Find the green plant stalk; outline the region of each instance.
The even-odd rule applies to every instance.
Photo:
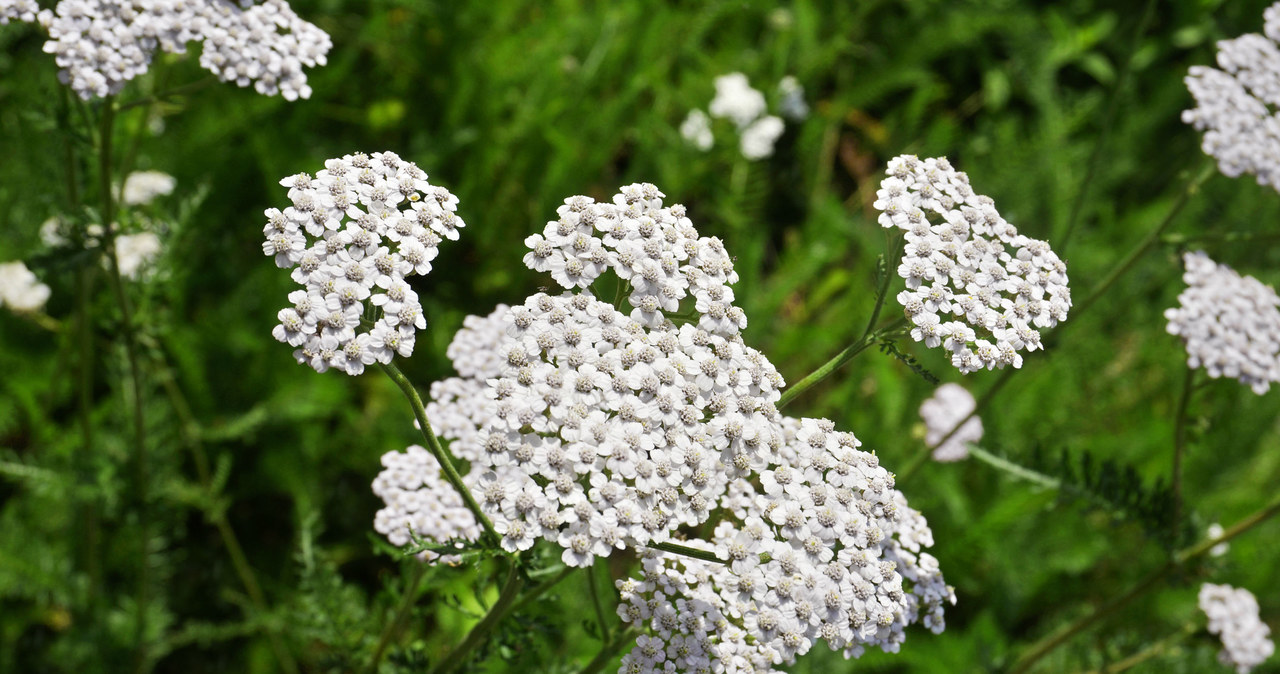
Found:
[[[498,598],[485,615],[470,631],[459,646],[451,652],[438,670],[436,674],[449,674],[465,664],[471,652],[485,640],[489,634],[510,612],[515,605],[525,581],[516,560],[511,558],[508,574]]]
[[[923,445],[912,461],[904,471],[894,479],[899,484],[910,480],[927,462],[932,453],[933,449],[947,442],[970,419],[979,414],[988,406],[1017,370],[1012,368],[1006,368],[992,386],[985,391],[981,398],[976,401],[973,411],[960,420],[936,443],[932,445]]]
[[[580,674],[595,674],[603,669],[608,662],[621,650],[624,645],[636,637],[638,633],[634,628],[629,627],[615,635],[613,640],[605,644],[593,659],[582,669]]]
[[[1183,507],[1182,485],[1183,469],[1183,460],[1186,448],[1186,437],[1189,402],[1195,387],[1194,381],[1196,370],[1187,366],[1177,406],[1175,421],[1171,490],[1174,499],[1171,535],[1176,542],[1176,535],[1181,522]]]
[[[385,373],[397,384],[411,404],[422,435],[427,442],[429,449],[440,465],[447,481],[458,491],[465,504],[472,513],[492,543],[496,545],[501,539],[490,521],[474,498],[471,491],[463,481],[450,456],[441,445],[427,418],[422,400],[416,389],[404,374],[393,363],[379,364]]]
[[[1172,572],[1188,562],[1209,552],[1213,547],[1233,539],[1265,521],[1280,512],[1280,497],[1276,497],[1268,504],[1228,528],[1221,536],[1203,541],[1178,552],[1167,562],[1144,578],[1127,592],[1103,604],[1087,615],[1057,630],[1029,647],[1014,663],[1009,671],[1013,674],[1021,674],[1030,670],[1038,661],[1079,633],[1114,614],[1144,594]]]
[[[207,501],[204,513],[217,530],[238,577],[255,609],[264,617],[270,614],[270,607],[255,573],[224,510],[214,503],[213,483],[207,453],[200,438],[199,427],[185,397],[177,383],[162,350],[157,346],[156,351],[161,359],[159,371],[160,384],[168,396],[175,413],[179,419],[182,436],[192,456],[200,483],[204,490]],[[278,629],[271,627],[266,631],[275,657],[282,670],[289,673],[297,672],[297,664],[280,637]]]
[[[1057,243],[1059,255],[1065,256],[1065,252],[1075,231],[1090,187],[1097,174],[1108,139],[1117,114],[1121,93],[1125,91],[1132,68],[1132,61],[1155,13],[1156,0],[1148,0],[1135,30],[1114,85],[1109,95],[1102,127],[1089,158],[1086,173],[1072,206],[1065,232]]]
[[[1193,196],[1198,193],[1201,186],[1216,170],[1215,164],[1209,163],[1193,178],[1189,181],[1165,217],[1150,231],[1144,237],[1086,298],[1073,308],[1075,318],[1086,311],[1099,299],[1151,248],[1159,242],[1164,232]]]
[[[602,604],[596,584],[594,568],[597,566],[594,564],[586,568],[585,579],[590,597],[597,617],[602,642],[608,643],[610,639],[610,627],[609,622],[606,618],[607,614]]]
[[[570,567],[566,566],[552,577],[544,581],[527,592],[523,594],[510,611],[518,613],[522,610],[529,604],[579,569],[584,567]]]
[[[861,337],[855,341],[813,372],[801,379],[798,383],[784,391],[776,406],[779,410],[803,393],[830,375],[875,342],[877,334],[874,329],[883,307],[892,273],[892,268],[900,250],[903,238],[900,234],[895,233],[890,247],[892,253],[886,258],[881,258],[884,266],[873,310]]]
[[[976,459],[1021,479],[1032,482],[1051,489],[1062,489],[1061,481],[1025,468],[993,454],[979,446],[971,443],[967,447],[969,454]]]
[[[136,333],[130,303],[126,293],[116,254],[115,235],[112,225],[116,211],[112,185],[115,102],[113,95],[103,99],[98,132],[99,187],[102,210],[104,238],[104,249],[109,271],[109,284],[121,314],[121,326],[127,355],[134,436],[135,496],[137,500],[141,547],[136,601],[138,618],[135,627],[136,669],[141,672],[146,669],[147,660],[145,651],[146,613],[150,599],[149,546],[150,536],[149,499],[149,465],[146,443],[145,417]]]
[[[1236,231],[1232,232],[1209,232],[1194,234],[1181,234],[1177,233],[1164,235],[1160,238],[1162,243],[1173,245],[1184,245],[1189,243],[1202,242],[1263,242],[1280,241],[1280,232],[1247,232]]]
[[[369,665],[365,670],[370,674],[376,673],[383,654],[391,639],[403,623],[417,599],[417,588],[426,572],[426,564],[415,561],[415,568],[405,591],[402,596],[392,619],[384,627],[380,635]]]
[[[720,558],[710,551],[695,548],[668,541],[658,543],[652,543],[646,546],[651,549],[677,554],[707,562],[722,564],[728,564],[728,561]]]
[[[1197,631],[1199,627],[1197,623],[1190,622],[1177,632],[1132,655],[1127,657],[1091,674],[1117,674],[1127,670],[1150,659],[1164,654],[1171,646],[1175,646]]]

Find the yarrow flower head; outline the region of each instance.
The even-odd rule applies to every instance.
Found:
[[[587,288],[607,270],[612,270],[631,289],[626,299],[633,308],[629,316],[645,327],[658,327],[681,308],[681,303],[691,298],[700,329],[723,336],[735,335],[748,324],[744,311],[733,305],[734,295],[730,285],[739,280],[731,259],[718,237],[700,237],[681,205],[663,206],[663,193],[650,183],[624,186],[610,203],[599,203],[586,196],[570,197],[558,210],[559,219],[547,223],[543,232],[524,239],[531,252],[524,256],[525,265],[538,272],[549,272],[555,281],[564,288]]]
[[[1275,113],[1280,101],[1280,2],[1264,11],[1264,34],[1246,34],[1234,39],[1218,42],[1217,60],[1219,67],[1193,66],[1185,80],[1197,106],[1182,113],[1183,121],[1204,132],[1201,149],[1216,160],[1220,171],[1231,178],[1252,173],[1259,184],[1280,190],[1280,118]]]
[[[909,154],[892,159],[874,204],[882,227],[903,229],[907,246],[897,271],[908,287],[896,296],[913,326],[911,337],[929,347],[943,346],[951,353],[951,361],[963,374],[986,368],[1021,367],[1023,352],[1042,348],[1040,328],[1051,328],[1066,317],[1072,303],[1065,265],[1044,241],[1027,238],[998,214],[991,198],[973,193],[967,175],[954,169],[945,158],[920,159]]]
[[[849,658],[859,657],[869,645],[895,653],[904,639],[904,626],[919,621],[936,633],[944,630],[943,604],[955,602],[953,589],[945,584],[936,559],[921,549],[933,544],[925,518],[910,508],[875,455],[860,451],[853,434],[837,432],[829,420],[786,418],[782,423],[784,442],[776,448],[757,480],[735,479],[724,505],[733,518],[720,522],[710,543],[681,542],[714,554],[725,563],[714,563],[668,552],[647,551],[643,555],[643,576],[616,581],[622,602],[617,611],[622,620],[646,632],[624,659],[620,672],[694,671],[769,672],[778,664],[791,664],[820,640]]]
[[[116,236],[115,245],[117,263],[120,274],[125,278],[136,280],[142,277],[145,270],[160,254],[162,247],[159,237],[156,233],[148,231]]]
[[[299,174],[280,181],[288,188],[292,205],[283,210],[267,209],[263,250],[279,267],[292,269],[292,279],[302,287],[288,295],[292,305],[280,311],[274,337],[297,348],[295,358],[322,373],[332,367],[356,376],[373,363],[389,363],[395,355],[411,356],[417,331],[427,325],[417,293],[407,283],[411,276],[428,274],[443,239],[456,240],[464,223],[456,214],[457,198],[444,188],[431,185],[422,169],[388,151],[370,156],[359,153],[325,161],[326,168],[315,175]]]
[[[382,457],[383,470],[373,481],[373,493],[384,501],[385,506],[376,513],[374,527],[394,545],[403,546],[409,543],[413,534],[429,541],[442,544],[472,542],[479,538],[481,531],[472,513],[465,505],[461,496],[444,478],[439,464],[429,451],[415,444],[403,452],[389,452]],[[417,556],[425,562],[455,564],[461,560],[458,556],[424,551]]]
[[[510,550],[524,550],[540,537],[564,547],[564,563],[583,567],[615,550],[665,541],[677,527],[705,522],[734,475],[749,474],[779,438],[775,405],[783,381],[771,364],[737,337],[726,338],[689,325],[650,329],[586,293],[555,295],[538,294],[507,312],[501,375],[489,379],[483,391],[488,403],[478,415],[473,442],[463,438],[460,454],[487,472],[488,483],[478,499]],[[450,434],[465,426],[466,412],[455,412],[444,425]],[[470,394],[459,387],[454,402]]]
[[[1237,379],[1260,395],[1266,393],[1273,382],[1280,382],[1280,299],[1272,288],[1249,276],[1242,277],[1226,265],[1217,264],[1202,252],[1189,252],[1184,255],[1185,272],[1183,277],[1188,286],[1179,296],[1179,306],[1165,310],[1168,332],[1183,338],[1188,354],[1188,368],[1203,367],[1212,379],[1224,376]]]
[[[247,0],[61,0],[53,10],[34,11],[32,2],[21,0],[0,6],[0,24],[12,19],[39,22],[50,34],[43,51],[54,55],[63,81],[85,100],[119,93],[127,82],[146,72],[156,52],[183,53],[190,41],[202,42],[201,65],[224,81],[233,81],[243,87],[252,84],[260,94],[284,96],[288,101],[311,96],[303,68],[324,64],[332,43],[327,33],[298,17],[284,0],[266,0],[259,5]]]
[[[51,294],[51,288],[40,282],[34,273],[30,271],[22,261],[0,263],[0,307],[6,306],[12,311],[22,313],[39,311],[45,305]]]
[[[6,24],[13,20],[25,22],[34,22],[41,9],[35,0],[0,0],[0,25]]]
[[[164,196],[172,193],[176,184],[176,180],[168,174],[158,171],[139,171],[130,173],[125,179],[121,193],[123,205],[143,205],[149,203],[159,196]]]
[[[920,414],[926,426],[926,445],[933,448],[932,456],[935,460],[945,462],[962,460],[968,456],[967,444],[980,440],[983,434],[982,421],[976,415],[964,421],[975,409],[976,403],[973,397],[964,387],[954,383],[940,385],[932,397],[921,403]],[[957,429],[961,421],[965,422]]]
[[[767,104],[763,93],[751,87],[747,77],[741,73],[731,73],[715,78],[716,94],[709,106],[710,117],[732,121],[739,134],[741,152],[747,160],[758,160],[772,155],[776,141],[784,131],[783,118],[767,114]],[[691,145],[705,151],[712,146],[714,137],[707,114],[700,109],[693,109],[680,127],[681,135]],[[779,85],[782,113],[792,119],[803,119],[808,111],[803,99],[803,90],[794,77],[787,77]]]
[[[1201,586],[1198,598],[1199,606],[1208,618],[1208,631],[1221,637],[1223,649],[1219,654],[1219,660],[1224,664],[1235,668],[1238,674],[1246,674],[1269,658],[1275,652],[1274,642],[1269,638],[1270,628],[1259,618],[1259,606],[1254,595],[1247,590],[1230,586],[1206,583]]]

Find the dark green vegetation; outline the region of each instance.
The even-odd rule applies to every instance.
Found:
[[[383,453],[418,441],[401,393],[375,370],[357,379],[298,367],[269,333],[291,283],[260,251],[262,210],[286,202],[279,179],[352,151],[395,150],[458,195],[467,228],[418,287],[431,325],[403,370],[421,387],[451,372],[443,350],[466,314],[517,301],[551,281],[521,266],[522,238],[542,227],[565,196],[608,198],[623,183],[652,181],[738,257],[738,299],[752,321],[745,336],[794,383],[860,335],[874,303],[875,264],[887,241],[870,207],[885,161],[898,154],[947,155],[1023,234],[1048,240],[1067,262],[1077,304],[1171,211],[1208,161],[1179,113],[1192,105],[1182,79],[1191,64],[1212,64],[1214,40],[1261,30],[1264,2],[1164,2],[1144,23],[1145,2],[796,2],[785,11],[760,3],[315,1],[293,6],[334,38],[329,65],[310,72],[313,98],[293,104],[220,83],[120,112],[121,145],[139,133],[135,164],[176,175],[178,192],[149,209],[169,226],[157,277],[128,287],[140,328],[150,485],[148,502],[138,503],[124,343],[105,275],[86,257],[41,255],[39,223],[70,208],[67,151],[88,157],[88,128],[69,108],[36,28],[0,26],[0,260],[23,259],[54,290],[48,313],[63,322],[56,334],[3,312],[0,325],[0,671],[276,671],[292,659],[303,672],[360,671],[379,651],[382,671],[424,671],[458,643],[502,582],[498,564],[430,569],[415,583],[417,564],[380,541],[370,526],[380,504],[368,488]],[[959,598],[940,637],[917,628],[897,655],[872,653],[850,666],[818,645],[797,671],[1003,671],[1036,640],[1126,592],[1218,521],[1228,526],[1272,500],[1280,473],[1280,390],[1259,397],[1230,379],[1197,387],[1187,405],[1184,527],[1173,524],[1167,492],[1186,354],[1161,315],[1182,289],[1178,244],[1159,243],[1084,312],[1072,315],[1001,389],[983,413],[986,449],[1044,478],[1030,481],[978,460],[906,470],[923,451],[917,408],[933,387],[887,349],[870,348],[788,408],[789,414],[830,417],[877,452],[935,532],[935,553]],[[1201,579],[1247,587],[1259,597],[1263,619],[1280,627],[1280,524],[1270,521],[1234,540],[1229,556],[1180,564],[1131,604],[1048,655],[1041,671],[1090,670],[1138,652],[1200,619],[1194,600]],[[686,147],[676,129],[688,110],[709,103],[714,76],[740,70],[767,93],[787,73],[805,85],[812,117],[788,128],[772,158],[748,165],[723,131],[709,154]],[[483,653],[487,669],[578,671],[600,648],[585,575],[577,574],[505,623]],[[1277,233],[1280,193],[1214,173],[1177,214],[1167,232],[1193,238],[1232,232]],[[1280,248],[1272,241],[1198,241],[1217,260],[1271,283],[1280,282]],[[79,274],[93,282],[90,452],[82,428],[78,328],[71,319]],[[1201,630],[1146,664],[1170,672],[1219,671],[1216,641]],[[165,58],[121,96],[122,102],[207,77],[191,59]],[[1002,373],[959,376],[937,353],[900,338],[894,348],[945,381],[960,381],[980,397]],[[145,569],[146,657],[138,663],[135,631],[140,569]],[[74,183],[89,192],[94,167],[77,162]],[[231,530],[243,548],[244,568],[227,549]]]

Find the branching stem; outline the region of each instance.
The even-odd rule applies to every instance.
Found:
[[[441,445],[427,418],[422,400],[416,389],[404,374],[392,363],[379,365],[405,395],[412,407],[421,432],[432,454],[440,465],[447,481],[458,491],[464,502],[484,531],[491,543],[496,544],[500,541],[500,537],[494,528],[492,523],[476,501],[468,486],[464,483],[450,456]]]

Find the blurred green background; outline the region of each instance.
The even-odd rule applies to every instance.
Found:
[[[269,634],[276,634],[304,672],[358,671],[368,662],[414,564],[379,542],[371,524],[380,503],[369,490],[382,454],[416,442],[411,413],[395,387],[375,373],[356,378],[299,367],[269,333],[293,283],[260,253],[262,210],[287,201],[277,180],[350,152],[394,150],[458,195],[467,227],[417,286],[431,323],[404,369],[421,387],[452,372],[443,350],[465,315],[520,300],[552,281],[522,267],[522,238],[542,228],[562,199],[579,193],[606,199],[627,182],[651,181],[688,210],[700,233],[723,238],[743,277],[736,293],[751,322],[744,336],[794,383],[860,334],[872,305],[875,263],[887,240],[870,206],[885,164],[894,155],[948,156],[1023,234],[1049,240],[1067,261],[1077,302],[1171,209],[1189,178],[1209,162],[1179,112],[1193,105],[1182,80],[1190,65],[1213,63],[1215,40],[1261,31],[1264,1],[1196,0],[1152,3],[1134,2],[640,2],[452,2],[297,0],[293,8],[333,36],[328,65],[308,71],[313,97],[293,104],[221,83],[121,114],[121,128],[138,135],[137,166],[176,175],[178,190],[143,211],[165,227],[165,249],[152,280],[131,285],[149,364],[145,396],[152,454],[150,663],[158,672],[276,671]],[[23,259],[54,291],[47,312],[65,322],[56,334],[4,312],[0,325],[0,671],[122,671],[133,667],[133,587],[140,526],[131,503],[123,352],[108,295],[97,299],[93,453],[84,453],[77,428],[73,302],[79,258],[44,253],[37,230],[44,219],[67,211],[66,148],[76,137],[57,121],[65,98],[38,28],[0,26],[0,260]],[[1072,498],[971,461],[928,465],[900,486],[933,527],[936,554],[959,599],[941,636],[914,628],[901,651],[846,663],[819,644],[793,671],[998,671],[1032,641],[1130,587],[1168,556],[1145,522],[1094,498]],[[1033,354],[983,414],[986,448],[1023,463],[1067,453],[1132,467],[1150,488],[1169,475],[1174,416],[1186,355],[1161,316],[1183,288],[1178,247],[1163,244],[1146,255],[1090,312],[1057,328],[1050,351]],[[1197,535],[1211,522],[1232,523],[1272,498],[1280,471],[1280,391],[1259,397],[1230,379],[1200,387],[1192,400],[1185,492]],[[1280,523],[1270,522],[1234,542],[1227,556],[1191,566],[1127,609],[1050,655],[1041,671],[1091,670],[1135,652],[1199,618],[1194,599],[1202,579],[1244,586],[1259,596],[1263,619],[1280,628]],[[870,350],[788,408],[789,414],[832,418],[899,472],[923,451],[917,406],[934,388],[895,359]],[[777,106],[776,82],[791,74],[804,86],[811,116],[788,125],[772,158],[746,163],[726,126],[708,153],[686,146],[677,129],[688,111],[710,103],[714,76],[740,70]],[[573,576],[546,601],[523,611],[481,666],[492,671],[575,671],[596,652],[581,576]],[[409,621],[393,635],[381,671],[422,671],[462,639],[480,598],[492,600],[494,568],[482,566],[430,570]],[[1172,233],[1276,232],[1280,193],[1216,173],[1176,218]],[[1274,285],[1280,247],[1208,241],[1198,245],[1217,260]],[[1133,671],[1219,672],[1216,641],[1202,632]],[[272,609],[260,612],[247,598],[209,514],[225,509]],[[192,57],[163,57],[120,100],[206,76]],[[929,371],[981,394],[1000,374],[959,376],[938,352],[899,343]],[[1095,152],[1099,153],[1070,246],[1060,248]],[[224,485],[212,498],[198,477],[197,444]],[[1280,671],[1276,658],[1256,671]]]

